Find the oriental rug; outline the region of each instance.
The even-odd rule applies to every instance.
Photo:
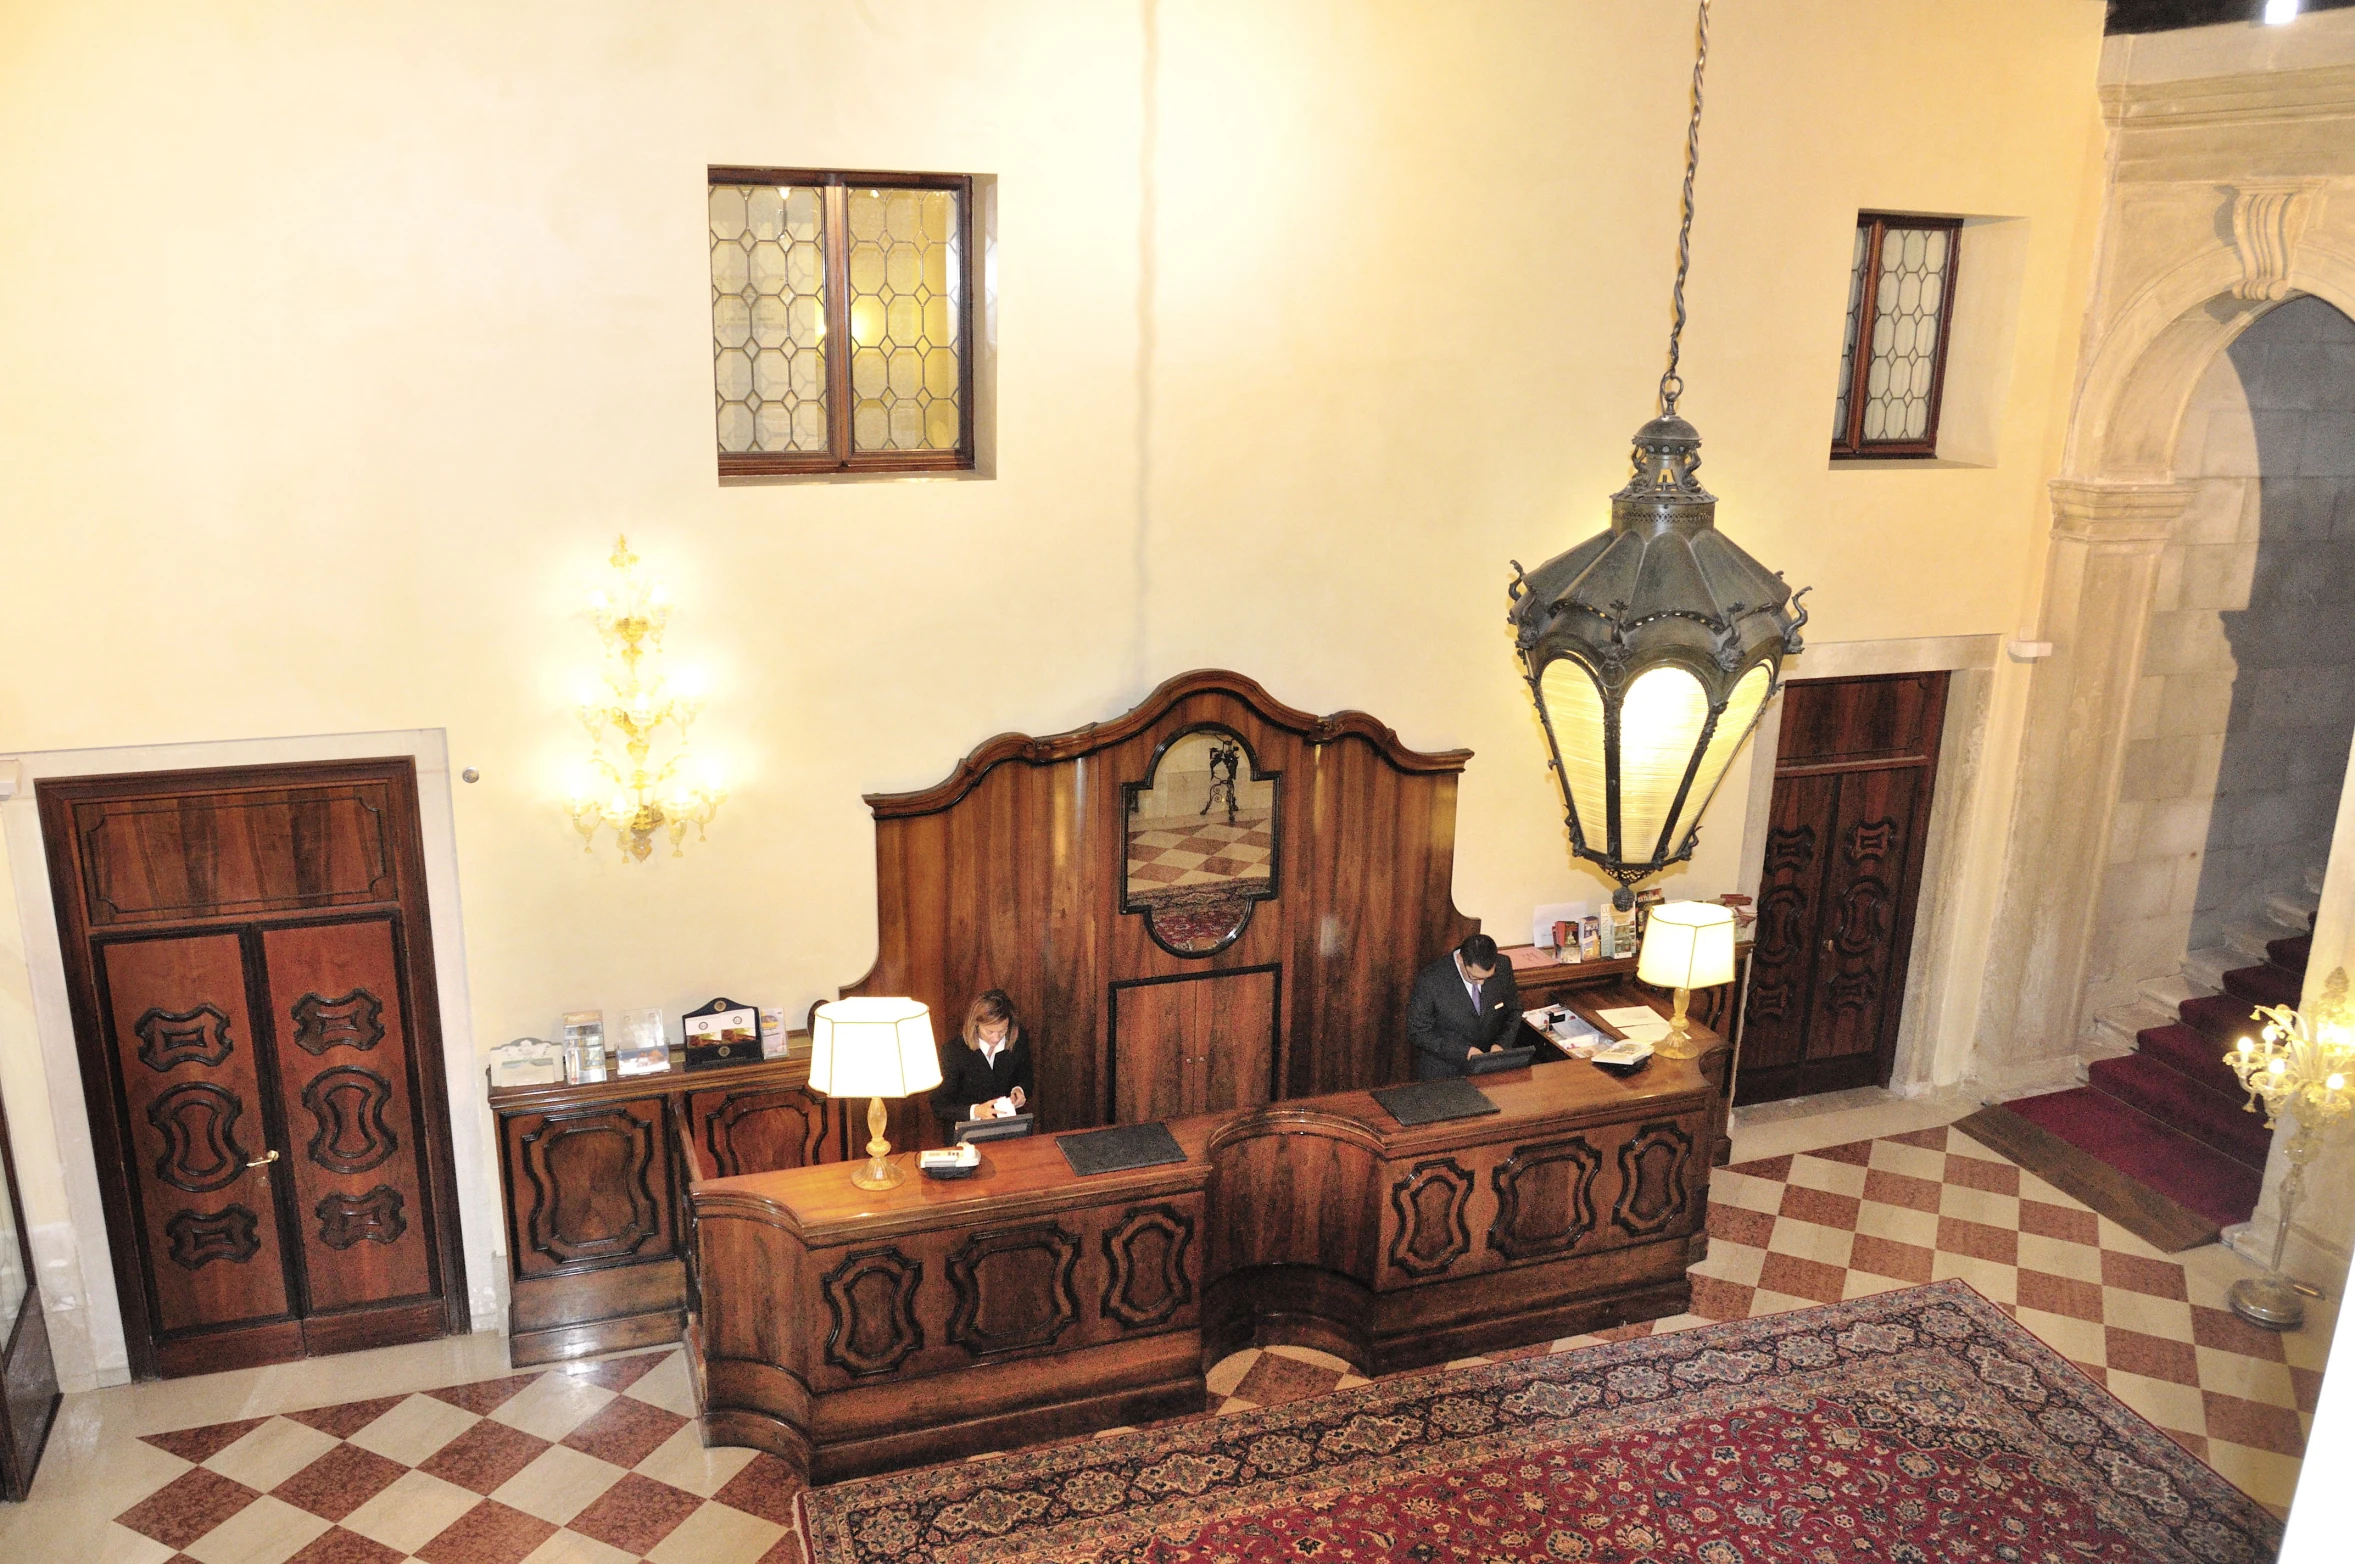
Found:
[[[795,1512],[811,1564],[1110,1564],[1256,1564],[1260,1561],[1411,1561],[1759,1564],[1768,1560],[2126,1564],[2139,1560],[2255,1564],[2277,1555],[2281,1523],[1961,1282],[1947,1281],[1822,1307],[1539,1357],[1396,1378],[1287,1405],[831,1486],[801,1494]]]

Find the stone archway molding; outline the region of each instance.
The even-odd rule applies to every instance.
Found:
[[[2064,472],[2092,482],[2164,482],[2174,478],[2173,457],[2184,408],[2209,363],[2262,315],[2292,296],[2313,293],[2355,319],[2355,255],[2311,230],[2323,193],[2303,187],[2283,202],[2281,183],[2240,187],[2230,203],[2236,234],[2254,228],[2230,249],[2220,245],[2182,262],[2151,281],[2126,301],[2100,341],[2089,364],[2065,447]],[[2265,205],[2274,207],[2269,226],[2258,213]]]

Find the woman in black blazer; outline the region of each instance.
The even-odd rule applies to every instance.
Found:
[[[1016,1115],[1027,1110],[1034,1087],[1031,1040],[1016,1018],[1010,998],[994,987],[977,997],[970,1005],[959,1037],[945,1041],[941,1048],[942,1083],[930,1094],[934,1114],[947,1126],[961,1120],[998,1117],[1008,1102]]]

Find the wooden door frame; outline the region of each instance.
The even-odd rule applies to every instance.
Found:
[[[396,940],[424,1134],[421,1180],[434,1199],[431,1254],[440,1277],[447,1335],[471,1331],[471,1303],[457,1197],[454,1140],[423,843],[424,824],[414,755],[393,755],[42,778],[34,784],[43,851],[115,1288],[132,1378],[157,1377],[158,1349],[146,1289],[126,1158],[129,1135],[120,1118],[96,975],[89,958],[90,931],[83,921],[68,813],[74,803],[115,797],[329,784],[362,780],[387,782],[410,830],[396,837],[403,938]],[[333,908],[289,915],[286,922],[335,921]],[[190,921],[226,931],[253,923],[247,918]]]

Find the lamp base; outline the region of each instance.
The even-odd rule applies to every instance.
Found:
[[[907,1175],[901,1168],[881,1157],[871,1157],[868,1161],[857,1166],[852,1172],[851,1181],[858,1188],[869,1190],[883,1190],[897,1187],[906,1182]]]
[[[1655,1047],[1654,1051],[1662,1057],[1677,1060],[1691,1060],[1700,1057],[1704,1050],[1694,1044],[1690,1034],[1690,1024],[1687,1012],[1689,989],[1677,988],[1668,1032]]]
[[[2237,1281],[2228,1291],[2228,1303],[2233,1313],[2248,1322],[2264,1329],[2284,1332],[2297,1329],[2303,1324],[2304,1306],[2296,1288],[2287,1278],[2277,1274]]]

